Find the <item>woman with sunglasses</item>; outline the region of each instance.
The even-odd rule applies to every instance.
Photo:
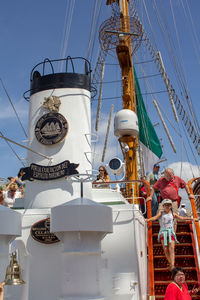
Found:
[[[164,300],[182,300],[182,299],[186,300],[190,300],[192,299],[190,295],[195,295],[199,290],[199,286],[197,283],[190,292],[188,289],[188,287],[185,281],[185,274],[183,268],[179,267],[177,267],[172,270],[172,276],[173,282],[170,283],[167,288],[165,293],[165,297]]]
[[[165,199],[162,201],[162,205],[163,209],[159,210],[156,216],[146,219],[147,222],[152,221],[159,219],[160,226],[160,230],[158,236],[158,241],[161,241],[162,246],[166,257],[169,264],[169,269],[171,272],[174,267],[175,257],[175,242],[177,242],[176,235],[174,231],[174,220],[175,218],[181,220],[189,220],[198,221],[198,219],[194,219],[190,217],[184,217],[180,216],[174,212],[172,210],[172,201],[169,199]]]
[[[99,169],[99,175],[98,173],[96,180],[92,183],[94,184],[100,182],[109,182],[110,180],[110,178],[106,169],[104,166],[100,166]],[[109,184],[96,184],[95,187],[104,188],[108,188],[109,186]]]

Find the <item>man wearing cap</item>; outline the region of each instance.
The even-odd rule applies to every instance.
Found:
[[[160,169],[160,168],[159,164],[154,164],[153,169],[153,171],[148,174],[146,180],[150,183],[151,189],[151,191],[154,185],[160,177],[161,176],[159,171]],[[158,206],[158,202],[159,192],[157,191],[155,191],[152,196],[151,202],[151,206],[152,216],[155,216],[157,212]]]
[[[185,204],[181,204],[180,210],[179,211],[179,215],[184,217],[187,216],[187,212],[185,206]]]

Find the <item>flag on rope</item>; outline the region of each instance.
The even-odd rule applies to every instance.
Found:
[[[149,117],[147,113],[141,92],[138,80],[136,73],[134,68],[135,88],[136,97],[137,113],[138,118],[139,134],[139,139],[143,154],[143,158],[144,168],[145,172],[150,171],[152,170],[153,166],[159,159],[162,155],[162,149],[159,138],[158,137]]]

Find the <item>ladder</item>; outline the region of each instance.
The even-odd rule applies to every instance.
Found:
[[[186,274],[186,282],[190,291],[193,287],[197,281],[200,282],[200,277],[198,260],[197,255],[194,235],[193,226],[191,221],[186,221],[184,222],[178,222],[177,230],[176,235],[179,242],[175,247],[175,266],[178,267],[178,266],[183,268]],[[161,243],[158,243],[157,239],[160,226],[158,222],[152,222],[152,228],[153,250],[153,255],[154,277],[154,284],[155,300],[164,299],[165,291],[168,285],[172,280],[171,272],[167,268],[167,263]],[[196,295],[192,296],[192,299],[200,299],[200,292]]]

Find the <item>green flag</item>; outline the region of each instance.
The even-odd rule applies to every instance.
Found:
[[[140,88],[138,80],[136,73],[134,68],[135,88],[136,97],[137,113],[138,118],[139,134],[139,138],[143,153],[143,157],[145,170],[146,171],[152,170],[153,166],[159,159],[162,155],[162,149],[159,138],[158,137],[153,126],[149,117],[146,110]]]

